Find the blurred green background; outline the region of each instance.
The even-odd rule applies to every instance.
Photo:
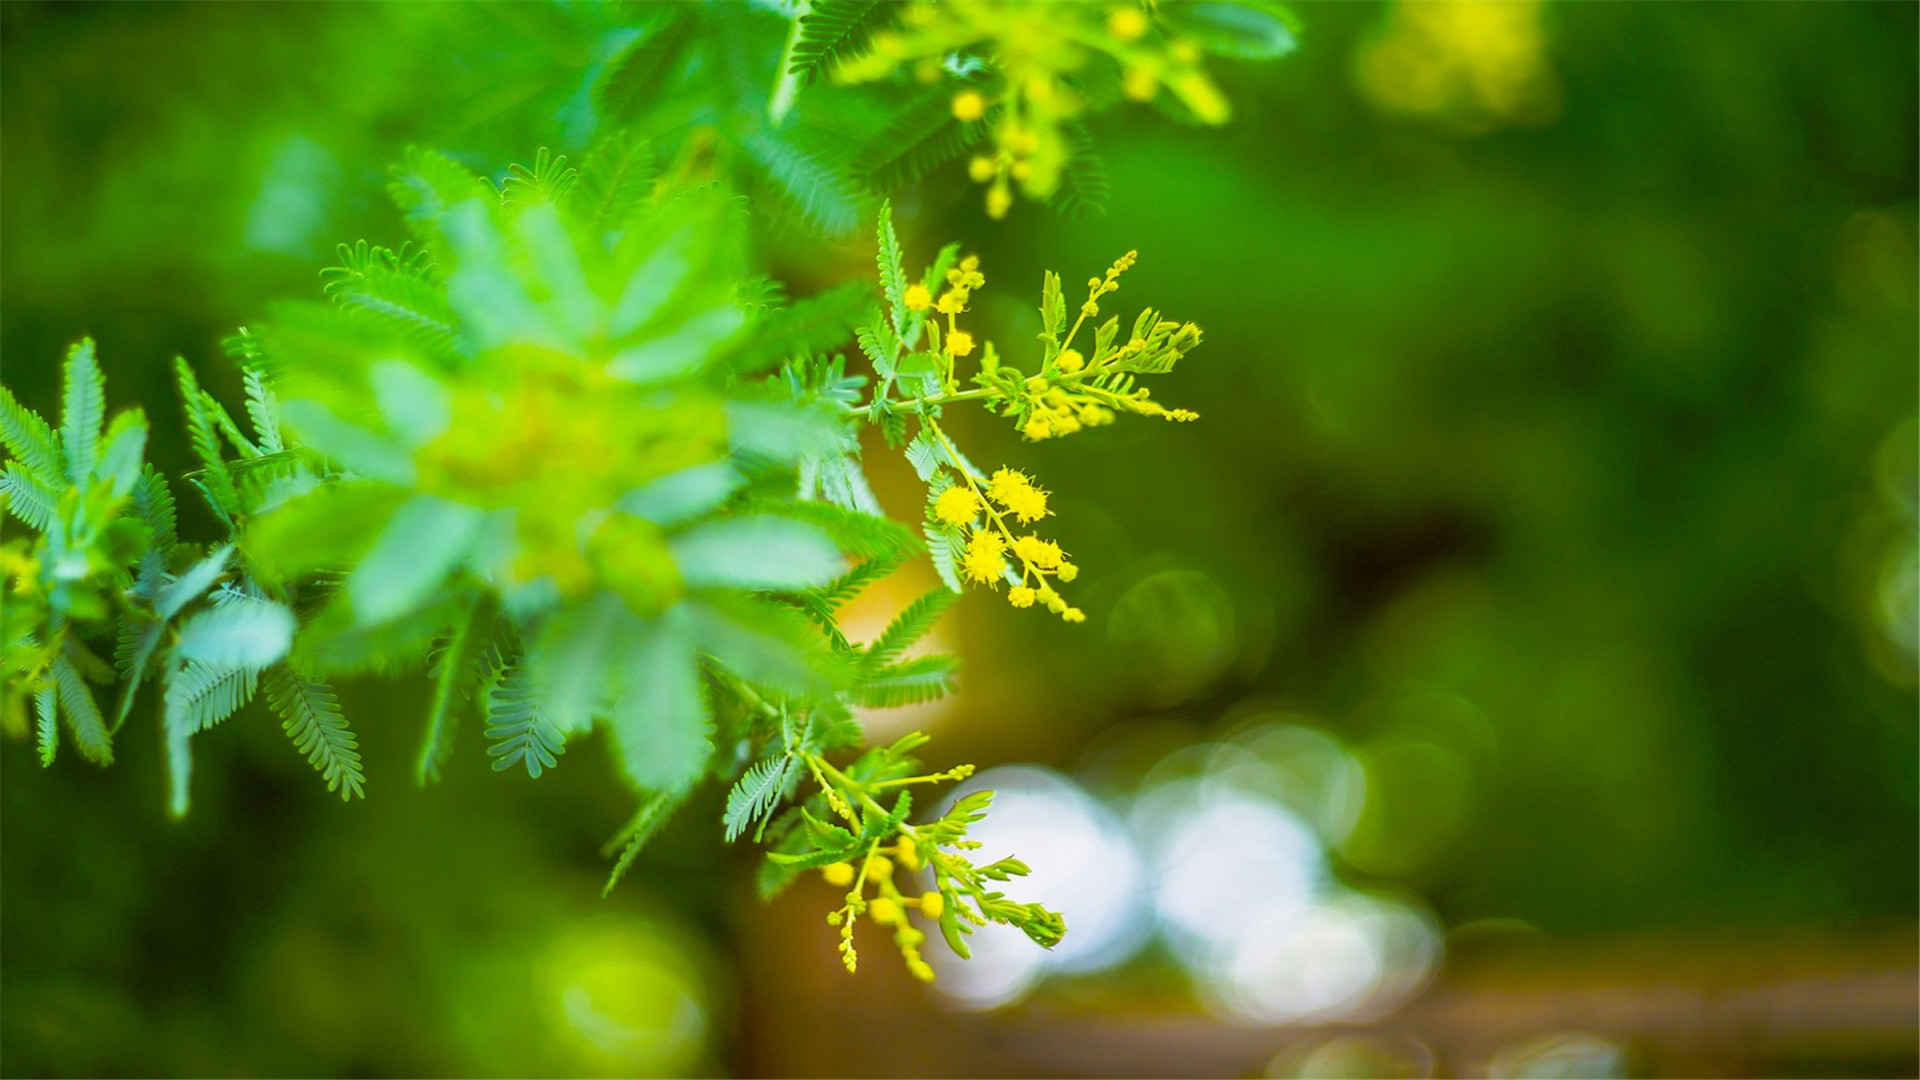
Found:
[[[193,817],[167,821],[156,725],[132,725],[115,768],[37,767],[25,742],[0,746],[0,1070],[8,1074],[290,1075],[907,1074],[1913,1073],[1916,886],[1916,10],[1912,4],[1304,5],[1300,50],[1271,65],[1221,65],[1237,117],[1225,130],[1190,130],[1133,107],[1091,122],[1114,185],[1105,214],[1068,219],[1027,203],[989,223],[957,163],[900,199],[910,261],[957,237],[982,254],[981,326],[1003,344],[1030,337],[1042,269],[1080,278],[1139,248],[1118,299],[1202,324],[1208,341],[1158,395],[1203,413],[1181,428],[1134,423],[1036,447],[978,416],[956,424],[974,459],[1026,466],[1056,492],[1057,535],[1084,569],[1079,629],[975,598],[944,631],[969,664],[961,697],[913,716],[952,759],[1047,766],[1000,775],[1034,807],[1078,810],[1084,831],[1006,828],[1027,862],[1085,860],[1066,916],[1093,944],[1045,969],[1010,953],[930,996],[874,962],[839,977],[820,893],[753,901],[748,846],[718,852],[718,796],[686,811],[607,902],[598,847],[631,809],[608,764],[589,749],[544,781],[489,774],[472,738],[441,789],[416,791],[404,776],[423,685],[354,686],[347,700],[369,754],[370,799],[339,806],[257,706],[202,739]],[[183,353],[226,395],[238,385],[215,343],[278,296],[312,296],[335,242],[402,238],[382,172],[410,142],[442,147],[496,172],[542,145],[577,151],[603,121],[588,89],[643,11],[584,5],[12,5],[0,6],[0,348],[7,386],[47,413],[64,344],[96,337],[114,404],[145,403],[163,470],[187,465],[165,363]],[[796,294],[871,268],[864,242],[775,234],[763,242]],[[883,502],[915,514],[912,473],[872,450]],[[1678,988],[1691,1021],[1595,1005]],[[1145,1041],[1125,1059],[1051,1046],[1131,1032]]]

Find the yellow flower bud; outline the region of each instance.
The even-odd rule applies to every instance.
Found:
[[[937,918],[941,915],[944,909],[944,899],[941,893],[934,891],[930,891],[923,894],[920,899],[920,906],[923,913],[928,917]]]
[[[905,305],[910,311],[923,311],[932,305],[932,296],[926,286],[917,283],[908,286],[903,297]]]
[[[978,91],[966,90],[956,94],[952,101],[952,114],[957,119],[968,122],[980,119],[986,110],[986,100]]]
[[[840,862],[831,864],[821,868],[822,876],[828,884],[837,887],[844,887],[850,885],[854,879],[855,874],[854,869],[850,863]]]
[[[964,525],[973,521],[980,511],[980,499],[970,488],[958,486],[948,489],[935,499],[934,516],[940,521],[950,525]]]
[[[893,871],[892,862],[883,856],[877,854],[869,857],[866,864],[868,877],[875,880],[883,880],[889,878]]]
[[[909,871],[917,871],[922,865],[917,848],[916,842],[911,838],[903,835],[898,842],[897,857],[901,865]]]
[[[1064,621],[1070,623],[1081,623],[1085,621],[1085,616],[1084,612],[1076,607],[1069,607],[1061,614]]]
[[[868,913],[875,922],[885,924],[897,923],[902,917],[903,913],[898,903],[886,897],[878,897],[871,902],[868,909]]]
[[[1038,441],[1049,437],[1052,432],[1048,421],[1044,415],[1037,413],[1026,422],[1022,429],[1022,433],[1030,440]]]
[[[1027,608],[1033,606],[1037,598],[1036,590],[1027,586],[1017,586],[1009,590],[1008,599],[1011,605],[1017,608]]]
[[[969,355],[974,349],[974,340],[971,334],[962,330],[955,329],[950,332],[945,341],[945,349],[951,356],[962,357]]]
[[[1057,575],[1061,581],[1070,583],[1076,579],[1079,571],[1077,565],[1070,562],[1062,562],[1057,571]]]
[[[1145,34],[1148,28],[1148,21],[1145,15],[1137,8],[1129,6],[1115,9],[1110,15],[1107,22],[1108,30],[1116,37],[1124,41],[1135,40]]]
[[[1012,197],[1010,192],[1004,184],[999,184],[990,189],[986,198],[986,210],[989,217],[997,220],[1004,217],[1010,209],[1012,202]]]
[[[986,183],[994,177],[997,171],[993,161],[985,156],[974,156],[969,163],[969,176],[975,183]]]
[[[1071,374],[1082,370],[1085,365],[1085,360],[1081,353],[1073,349],[1068,349],[1061,352],[1055,360],[1060,371]]]

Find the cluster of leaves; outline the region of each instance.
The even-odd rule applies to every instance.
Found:
[[[363,795],[370,781],[333,680],[423,674],[433,687],[410,772],[420,785],[438,780],[465,728],[478,727],[494,770],[558,770],[568,748],[597,730],[639,805],[615,839],[611,889],[654,833],[703,781],[730,782],[723,827],[730,841],[750,831],[770,846],[761,884],[771,893],[810,867],[851,890],[835,915],[849,969],[858,916],[888,925],[910,969],[930,977],[908,909],[934,920],[957,952],[973,926],[1006,922],[1049,946],[1065,931],[1058,915],[992,888],[1026,869],[1011,857],[975,866],[966,834],[991,794],[969,794],[931,822],[912,824],[910,785],[964,778],[972,767],[920,773],[921,735],[865,753],[854,710],[926,703],[952,691],[955,659],[913,652],[969,580],[1080,621],[1054,587],[1079,572],[1056,544],[1013,531],[1048,515],[1047,494],[1021,472],[975,468],[940,424],[945,408],[977,401],[1035,438],[1069,434],[1127,413],[1191,419],[1151,401],[1134,377],[1165,372],[1199,341],[1199,330],[1144,312],[1123,344],[1114,318],[1096,327],[1085,357],[1073,345],[1133,255],[1097,278],[1070,328],[1057,275],[1046,276],[1033,375],[958,324],[986,276],[952,244],[910,278],[887,202],[877,205],[877,285],[855,282],[797,301],[753,270],[748,212],[769,189],[823,229],[864,213],[866,195],[837,204],[818,198],[851,174],[805,145],[839,110],[830,73],[879,53],[896,19],[929,28],[940,8],[816,1],[795,10],[771,104],[748,61],[762,14],[737,5],[651,8],[600,91],[633,107],[635,126],[603,133],[577,164],[545,151],[494,181],[435,151],[411,150],[388,185],[413,237],[399,248],[356,243],[322,274],[325,299],[283,303],[223,343],[242,376],[244,425],[177,358],[175,373],[195,468],[182,478],[206,504],[220,535],[186,541],[177,534],[173,489],[144,459],[148,424],[136,408],[105,419],[106,388],[90,341],[69,351],[59,431],[0,388],[1,501],[34,535],[0,543],[0,721],[55,763],[64,726],[80,755],[104,765],[143,685],[156,684],[173,814],[189,811],[193,739],[262,695],[298,751],[344,800]],[[926,552],[943,585],[905,607],[874,641],[850,641],[838,614],[863,589]],[[870,424],[928,483],[926,520],[918,531],[885,518],[865,479],[859,430]],[[957,44],[944,67],[975,80],[1013,54]],[[892,877],[895,867],[932,881],[911,904]],[[87,682],[120,684],[114,707],[102,710]],[[966,17],[997,18],[1027,6],[986,2]],[[848,346],[873,376],[849,371]]]

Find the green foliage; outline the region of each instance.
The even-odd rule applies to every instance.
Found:
[[[865,49],[877,25],[889,14],[889,5],[877,0],[810,0],[802,8],[789,52],[788,73],[810,79],[832,68],[836,63]]]
[[[769,880],[921,843],[948,906],[922,905],[956,943],[965,925],[1004,921],[1051,945],[1059,918],[985,889],[1010,862],[977,869],[960,856],[973,805],[916,828],[906,785],[964,776],[971,768],[914,777],[917,737],[834,764],[862,742],[853,709],[921,704],[953,691],[956,659],[907,653],[957,600],[963,584],[1072,580],[1057,547],[1007,532],[1003,517],[1030,523],[1046,494],[976,469],[937,424],[943,408],[976,399],[1022,426],[1087,394],[1125,411],[1151,412],[1132,376],[1167,370],[1198,335],[1145,314],[1124,346],[1102,325],[1084,372],[1066,370],[1057,311],[1031,380],[986,345],[970,390],[959,379],[973,339],[956,321],[985,277],[953,244],[910,276],[888,194],[975,146],[989,128],[946,91],[858,87],[858,67],[897,61],[902,19],[919,38],[943,18],[981,29],[915,77],[992,87],[992,40],[1020,4],[895,7],[866,0],[812,0],[784,23],[751,4],[646,8],[591,79],[602,126],[575,156],[545,148],[490,178],[435,150],[408,149],[387,186],[413,241],[341,244],[314,300],[281,304],[222,343],[240,369],[241,409],[230,413],[181,357],[172,370],[193,467],[183,476],[210,509],[219,535],[182,543],[168,481],[143,462],[148,425],[137,409],[107,419],[104,377],[88,339],[68,350],[58,431],[0,387],[0,499],[36,536],[0,546],[9,592],[0,634],[8,726],[33,733],[43,765],[57,761],[61,717],[81,756],[104,765],[143,685],[156,681],[172,813],[190,808],[193,739],[237,714],[260,689],[294,747],[343,801],[365,795],[365,763],[329,677],[425,673],[432,685],[412,773],[420,785],[440,778],[466,713],[478,713],[493,768],[544,776],[574,742],[597,730],[639,807],[619,836],[610,888],[661,824],[710,777],[732,781],[721,823],[725,839],[772,836]],[[875,218],[878,285],[853,281],[794,299],[757,264],[756,229],[842,236]],[[907,605],[872,643],[854,644],[838,624],[842,605],[925,548],[945,585]],[[871,423],[929,484],[928,522],[920,532],[886,518],[865,477],[859,429]],[[1065,202],[1095,198],[1103,186],[1082,128],[1068,152],[1043,162]],[[1026,569],[983,572],[983,519]],[[85,683],[117,672],[122,687],[111,727]],[[894,936],[915,974],[929,973],[902,913]],[[857,886],[840,921],[869,909]],[[902,900],[883,873],[875,904]],[[113,668],[87,647],[111,637]]]

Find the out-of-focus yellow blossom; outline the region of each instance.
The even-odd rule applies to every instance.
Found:
[[[932,305],[931,291],[924,285],[917,282],[906,287],[903,298],[906,307],[912,311],[923,311]]]
[[[964,121],[978,120],[984,115],[986,108],[986,99],[978,92],[971,89],[956,94],[952,102],[952,112],[955,118]]]
[[[1138,3],[1056,3],[1046,0],[919,0],[902,9],[902,29],[874,34],[869,52],[845,60],[835,69],[835,78],[846,83],[868,82],[905,71],[922,80],[937,76],[942,63],[954,56],[983,61],[998,79],[959,91],[950,103],[953,116],[964,123],[983,121],[989,125],[995,153],[976,156],[969,163],[969,177],[988,186],[985,202],[989,215],[999,219],[1011,208],[1015,184],[1029,199],[1044,200],[1056,193],[1073,152],[1066,129],[1088,106],[1078,88],[1094,65],[1118,70],[1129,99],[1147,102],[1165,88],[1195,117],[1206,124],[1225,123],[1231,110],[1223,94],[1199,66],[1200,50],[1156,23]]]
[[[948,354],[957,357],[965,357],[973,351],[974,341],[971,334],[967,331],[955,329],[949,332],[945,340],[945,347]]]
[[[841,862],[827,865],[821,869],[822,876],[828,884],[837,887],[845,887],[851,885],[855,876],[853,866],[849,863]]]
[[[1355,79],[1366,97],[1385,110],[1444,120],[1472,133],[1515,123],[1542,123],[1553,119],[1559,108],[1559,87],[1547,56],[1541,0],[1398,0],[1383,28],[1357,51],[1354,62]]]
[[[1147,32],[1149,25],[1147,18],[1137,7],[1122,6],[1113,10],[1108,17],[1107,24],[1109,32],[1122,41],[1131,41],[1139,38]]]

